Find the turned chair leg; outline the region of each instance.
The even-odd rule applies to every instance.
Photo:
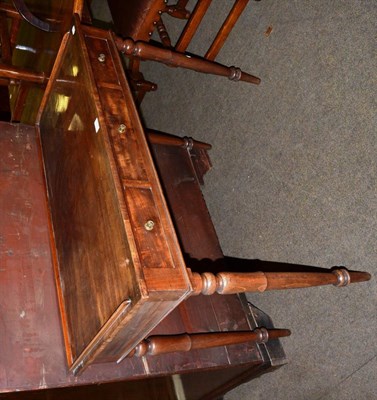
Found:
[[[327,285],[342,286],[346,286],[351,283],[367,281],[372,277],[368,272],[351,272],[344,268],[337,268],[327,272],[262,272],[240,273],[221,272],[217,274],[209,273],[193,273],[189,270],[192,285],[194,290],[193,295],[203,294],[204,295],[211,295],[216,292],[220,294],[231,294],[249,292],[263,292],[267,290],[278,290],[309,287]]]
[[[269,340],[288,336],[292,333],[287,329],[275,329],[269,330],[265,328],[258,328],[252,331],[248,331],[211,333],[185,334],[177,335],[160,335],[152,336],[144,340],[129,353],[126,357],[140,357],[148,355],[156,355],[177,352],[185,352],[197,349],[206,349],[215,347],[246,343],[248,342],[259,343],[265,343]]]

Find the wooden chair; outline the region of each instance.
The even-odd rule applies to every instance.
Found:
[[[180,0],[174,5],[169,5],[163,0],[130,0],[126,2],[117,0],[109,0],[109,5],[113,18],[116,32],[124,38],[131,38],[136,41],[149,42],[153,33],[156,29],[160,37],[162,46],[173,50],[177,53],[184,54],[188,47],[212,1],[210,0],[198,0],[192,14],[185,8],[189,0]],[[187,63],[181,66],[205,73],[218,74],[218,64],[214,62],[215,58],[225,42],[229,34],[248,3],[248,0],[235,0],[232,8],[217,34],[213,42],[202,59],[207,61],[207,67],[203,70],[194,57],[188,59]],[[141,101],[147,91],[156,90],[157,85],[145,80],[139,69],[140,65],[140,57],[131,58],[128,71],[133,89],[137,94],[137,101]],[[163,13],[181,19],[188,19],[186,25],[175,46],[173,46],[162,19]],[[240,80],[259,85],[260,79],[256,77],[242,72],[238,67],[228,67],[225,73],[220,73],[230,79],[236,81]]]

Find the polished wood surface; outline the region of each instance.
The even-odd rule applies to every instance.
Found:
[[[228,67],[193,56],[188,57],[184,54],[167,49],[161,48],[142,42],[136,42],[131,39],[122,40],[121,38],[115,38],[115,41],[120,52],[129,56],[137,57],[143,60],[149,60],[161,62],[169,66],[176,67],[180,67],[193,70],[197,72],[211,74],[228,77],[230,80],[237,81],[242,81],[250,83],[259,84],[261,79],[241,71],[239,68],[233,67]]]
[[[241,363],[250,364],[250,354],[254,354],[253,365],[264,364],[256,346],[241,346],[246,337],[253,337],[252,332],[221,333],[234,329],[234,320],[239,330],[250,330],[250,322],[245,316],[245,307],[240,299],[232,294],[252,290],[282,289],[327,284],[344,286],[353,281],[364,281],[371,277],[366,273],[353,273],[341,268],[325,273],[261,273],[207,272],[208,259],[225,264],[210,218],[203,217],[207,209],[197,186],[207,168],[206,145],[187,138],[180,141],[154,133],[149,135],[150,144],[173,150],[169,161],[156,162],[161,172],[183,150],[184,158],[175,163],[190,173],[187,177],[180,171],[168,171],[168,183],[177,172],[181,183],[190,182],[190,195],[183,190],[179,194],[167,195],[178,228],[179,244],[141,124],[122,69],[118,48],[137,50],[132,41],[117,41],[111,33],[81,25],[76,15],[74,25],[64,38],[43,99],[37,123],[47,184],[52,252],[66,355],[70,369],[75,375],[87,368],[99,372],[100,379],[106,379],[104,364],[123,361],[136,345],[154,330],[148,344],[143,341],[135,352],[155,357],[141,363],[125,364],[133,376],[176,372],[205,366],[216,367],[228,365],[237,368]],[[191,194],[193,200],[190,212],[173,203],[184,193],[184,207]],[[192,364],[187,361],[179,368],[173,359],[182,357],[177,350],[188,351]],[[42,374],[45,381],[45,361],[43,355],[32,362],[31,371],[42,361]],[[212,295],[207,302],[200,296],[187,298],[195,294],[212,294],[216,292],[231,297]],[[187,246],[182,232],[190,226],[196,233],[187,231],[191,241]],[[254,338],[265,343],[267,331],[262,329]],[[154,49],[149,55],[147,47],[138,47],[148,55],[156,58]],[[182,335],[174,340],[166,335],[167,326],[170,334]],[[192,222],[178,223],[184,214]],[[18,316],[23,319],[27,313],[23,309]],[[240,381],[238,376],[227,388]],[[33,329],[40,320],[33,318]],[[280,336],[288,335],[288,331],[280,331]],[[58,373],[54,375],[55,382],[61,378]],[[96,379],[90,373],[86,379]],[[13,315],[10,321],[17,326]],[[207,333],[216,331],[215,337]],[[195,263],[195,271],[189,268]],[[193,161],[195,154],[200,160]]]
[[[185,254],[186,263],[189,267],[191,259],[216,261],[222,260],[224,256],[212,222],[198,182],[203,181],[203,176],[212,165],[206,151],[199,146],[187,140],[185,146],[177,146],[155,143],[153,150],[154,157],[159,173],[162,178],[170,209],[176,221],[183,221],[176,225],[177,232],[180,242]],[[213,296],[213,301],[222,301],[221,296]],[[221,304],[213,304],[214,309],[222,308]],[[192,297],[188,301],[196,301],[197,297]]]
[[[125,38],[133,38],[134,40],[149,41],[155,27],[154,22],[157,22],[160,18],[160,12],[165,9],[166,3],[162,0],[128,0],[127,2],[116,0],[108,0],[108,3],[114,23],[116,33]]]
[[[22,121],[34,125],[39,105],[45,89],[44,83],[51,72],[64,32],[45,32],[33,26],[22,18],[14,6],[8,3],[0,2],[0,10],[6,18],[12,59],[2,63],[0,76],[7,72],[10,98],[11,121]],[[71,23],[73,4],[73,0],[29,0],[26,5],[30,11],[49,23],[62,23],[67,31]]]
[[[43,389],[31,391],[4,393],[0,395],[1,400],[83,400],[87,399],[94,400],[159,400],[178,400],[175,388],[173,377],[156,377],[158,378],[139,380],[132,380],[91,385],[64,387],[66,388],[57,388]],[[194,393],[194,396],[188,396],[187,399],[200,399]]]
[[[0,392],[17,391],[97,384],[92,388],[26,393],[21,393],[19,398],[25,399],[66,398],[79,398],[98,389],[98,383],[133,380],[122,386],[123,390],[129,390],[128,399],[139,399],[138,394],[154,393],[154,387],[163,392],[164,381],[158,380],[136,382],[135,379],[171,374],[180,374],[187,398],[196,399],[203,398],[204,394],[215,392],[219,395],[253,376],[281,365],[286,361],[278,341],[272,340],[260,346],[250,343],[233,345],[186,352],[146,356],[142,359],[127,358],[119,364],[111,363],[92,364],[79,376],[74,377],[68,370],[65,353],[51,257],[48,226],[48,213],[42,171],[38,154],[38,145],[34,128],[26,125],[0,123],[0,147],[2,155],[0,165],[0,207],[3,212],[0,222],[1,239],[0,244],[1,294],[0,299],[2,335],[0,335]],[[255,322],[267,327],[272,328],[254,309],[251,314],[242,297],[234,295],[224,296],[198,296],[185,301],[155,328],[151,335],[170,335],[188,333],[232,331],[235,327],[242,331],[256,328]],[[178,213],[175,224],[179,232],[185,232],[187,227],[200,221],[211,224],[207,209],[200,219],[201,208],[193,208],[191,216],[185,213],[192,211],[184,205],[195,201],[195,195],[191,195],[188,201],[174,203],[174,199],[184,199],[188,188],[199,188],[197,174],[206,169],[202,166],[195,173],[192,166],[201,164],[191,163],[186,148],[155,143],[154,148],[163,158],[155,158],[159,165],[165,164],[167,171],[174,171],[177,181],[168,183],[165,188],[170,203]],[[194,258],[200,258],[201,251],[217,259],[219,245],[215,236],[208,235],[205,239],[193,236],[181,239],[182,248]],[[119,384],[112,386],[100,386],[102,396],[111,396],[118,391]],[[194,145],[194,159],[201,158]],[[200,191],[198,201],[203,201]],[[160,176],[166,178],[165,172]]]
[[[59,31],[60,27],[58,23],[49,22],[41,20],[41,19],[34,15],[26,5],[24,1],[25,0],[13,0],[13,3],[18,12],[27,22],[36,27],[44,31],[49,32]]]
[[[195,295],[202,294],[207,295],[211,295],[216,292],[219,294],[231,294],[247,292],[263,292],[267,290],[279,290],[303,288],[326,285],[342,286],[346,286],[351,283],[358,283],[367,281],[371,279],[371,275],[367,272],[349,271],[344,268],[336,268],[329,272],[253,272],[247,273],[225,272],[214,274],[209,272],[201,273],[192,273],[191,280]]]
[[[163,134],[160,132],[150,130],[146,130],[147,137],[150,143],[164,145],[180,147],[187,149],[187,147],[191,147],[191,148],[195,147],[195,150],[200,149],[209,150],[213,147],[210,144],[194,140],[188,137],[183,137],[183,138],[167,134]]]
[[[170,5],[166,5],[166,13],[176,18],[183,19],[187,19],[190,17],[191,13],[186,8],[188,1],[189,0],[179,0],[174,4]]]
[[[56,251],[56,272],[68,362],[75,373],[92,361],[119,361],[191,292],[191,287],[178,244],[137,113],[130,96],[117,51],[108,32],[93,33],[87,29],[83,34],[78,18],[75,27],[64,39],[43,101],[38,122],[41,140]],[[105,59],[99,59],[98,54],[103,54]]]
[[[150,60],[162,62],[170,66],[187,68],[199,72],[225,76],[234,81],[243,81],[256,84],[260,84],[260,79],[252,75],[246,73],[235,67],[227,67],[213,62],[214,56],[204,59],[193,56],[188,57],[180,52],[184,51],[195,32],[210,3],[206,1],[199,1],[178,43],[176,50],[164,49],[142,42],[137,41],[133,43],[131,38],[127,39],[127,44],[117,40],[118,45],[122,52],[133,58],[137,57],[143,60]],[[144,32],[145,28],[152,24],[153,28],[156,27],[165,46],[171,48],[171,42],[160,17],[161,10],[167,11],[165,3],[155,2],[152,6],[149,2],[139,3],[127,6],[133,11],[124,14],[133,16],[133,21],[139,21],[135,24],[130,22],[127,28],[134,27],[133,33],[129,35],[133,38],[146,40]],[[83,1],[72,1],[62,8],[61,4],[44,12],[49,16],[49,20],[43,21],[34,15],[25,4],[23,0],[16,0],[16,5],[21,15],[32,25],[47,32],[55,31],[59,33],[67,31],[69,17],[75,9],[81,16],[83,8]],[[156,90],[157,86],[145,80],[139,70],[139,64],[133,60],[130,64],[130,75],[134,91],[138,93],[137,98],[139,103],[147,91]],[[237,1],[210,49],[212,55],[219,50],[243,9],[239,6]],[[22,118],[20,108],[17,102],[20,96],[21,107],[25,104],[29,88],[24,86],[18,90],[16,98],[13,102],[14,120],[30,121],[30,119]],[[18,79],[36,83],[41,83],[37,79],[27,75],[25,70],[20,70]],[[12,16],[17,15],[11,7],[5,7],[8,14]],[[50,72],[50,68],[46,64],[41,72]],[[182,9],[183,4],[177,6],[177,10]],[[3,76],[8,79],[9,74]],[[23,62],[18,66],[24,66]],[[38,7],[40,4],[35,0]],[[148,41],[150,32],[148,30]]]
[[[10,63],[11,61],[11,46],[10,35],[8,31],[8,24],[5,13],[1,12],[0,15],[0,29],[1,57],[1,62],[4,63]]]

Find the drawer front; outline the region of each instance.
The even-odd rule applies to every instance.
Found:
[[[125,100],[122,91],[118,89],[102,87],[100,90],[100,100],[104,111],[106,124],[109,136],[117,164],[119,174],[122,179],[131,180],[148,181],[148,177],[145,168],[145,159],[142,147],[137,139],[137,136],[134,130],[125,105]]]
[[[113,66],[113,61],[111,53],[108,44],[107,40],[86,36],[85,39],[91,64],[92,69],[94,73],[96,82],[101,84],[102,83],[112,84],[119,85],[118,75],[115,70]]]
[[[126,200],[128,207],[132,226],[142,267],[145,268],[173,268],[174,266],[167,243],[164,231],[162,227],[160,217],[155,205],[152,193],[150,189],[127,187],[125,191]]]

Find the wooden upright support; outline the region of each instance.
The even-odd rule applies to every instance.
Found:
[[[156,355],[174,352],[184,352],[196,349],[205,349],[222,346],[225,346],[249,342],[264,343],[271,339],[276,339],[282,337],[290,336],[291,332],[287,329],[276,329],[270,330],[263,328],[258,328],[253,331],[239,331],[229,332],[207,333],[172,335],[162,335],[152,336],[144,340],[131,351],[127,357],[141,357],[147,355]]]
[[[351,272],[344,268],[337,268],[327,272],[262,272],[240,273],[222,272],[217,274],[209,273],[191,273],[191,280],[194,291],[193,295],[203,294],[204,295],[210,295],[216,292],[219,294],[231,294],[249,292],[263,292],[267,290],[278,290],[298,288],[302,288],[325,285],[346,286],[351,283],[361,282],[370,280],[371,276],[368,272]]]

